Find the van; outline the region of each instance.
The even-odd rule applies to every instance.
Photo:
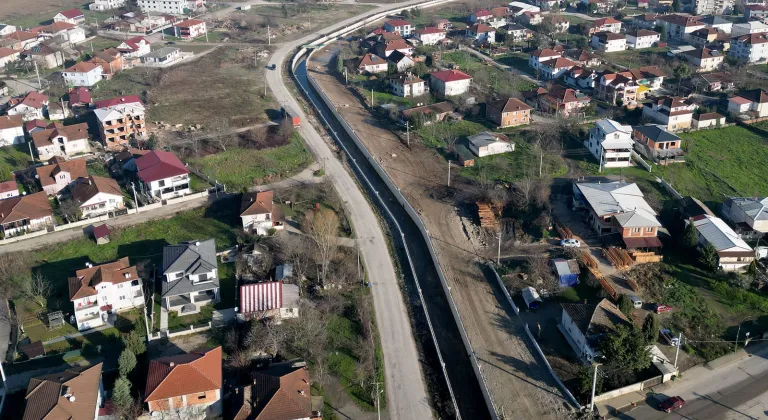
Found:
[[[635,308],[642,308],[643,304],[642,300],[636,296],[630,296],[630,300],[632,301],[634,309]]]

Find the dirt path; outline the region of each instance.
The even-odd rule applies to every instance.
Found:
[[[361,137],[371,152],[380,160],[390,176],[415,208],[422,213],[428,229],[434,241],[442,269],[449,282],[461,317],[481,365],[481,369],[490,389],[495,405],[506,413],[515,413],[514,418],[557,419],[567,417],[564,399],[546,370],[533,355],[523,334],[522,326],[516,317],[510,316],[511,310],[501,296],[501,291],[486,279],[479,268],[477,255],[482,251],[471,243],[465,235],[455,207],[451,199],[443,201],[434,198],[445,177],[444,160],[434,151],[413,143],[410,150],[392,132],[378,124],[355,95],[328,73],[327,63],[330,52],[317,52],[310,66],[310,76],[319,81],[325,92],[334,103],[343,104],[338,109],[346,120]]]

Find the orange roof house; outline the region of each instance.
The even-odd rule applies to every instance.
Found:
[[[145,393],[145,401],[148,405],[150,412],[158,411],[163,412],[195,413],[216,416],[220,416],[222,412],[221,403],[222,373],[222,350],[220,346],[206,352],[194,352],[152,360],[149,365]]]

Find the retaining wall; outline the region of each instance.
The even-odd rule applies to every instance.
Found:
[[[665,189],[666,190],[678,199],[682,199],[683,197],[680,193],[675,190],[667,181],[662,178],[660,182]]]
[[[659,384],[661,380],[661,376],[658,376],[645,381],[636,383],[595,396],[594,402],[596,403],[614,398],[623,395],[634,392],[639,392],[646,388],[646,384],[649,384],[648,387]]]

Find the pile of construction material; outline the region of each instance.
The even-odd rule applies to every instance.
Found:
[[[478,202],[477,205],[478,209],[478,213],[480,221],[480,225],[482,228],[495,229],[497,228],[497,220],[495,215],[490,204],[486,203]]]
[[[614,267],[620,270],[625,269],[631,267],[634,263],[633,259],[629,255],[626,250],[620,248],[614,247],[608,247],[610,248],[603,249],[602,252],[603,257],[610,261]]]
[[[640,263],[661,262],[662,260],[662,256],[658,255],[654,252],[630,251],[629,253],[635,263]]]
[[[574,236],[572,232],[568,227],[564,226],[559,223],[556,223],[555,226],[556,230],[558,233],[561,239],[572,239]]]

